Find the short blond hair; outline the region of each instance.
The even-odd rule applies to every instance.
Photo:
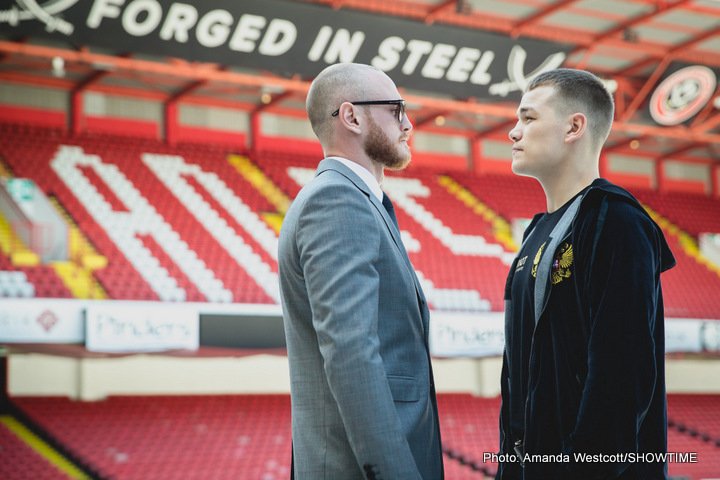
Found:
[[[359,101],[364,99],[372,88],[367,80],[369,73],[376,73],[382,71],[369,65],[353,63],[340,63],[329,66],[319,73],[313,81],[308,92],[306,100],[306,109],[313,131],[323,145],[329,140],[332,130],[332,114],[344,101]]]

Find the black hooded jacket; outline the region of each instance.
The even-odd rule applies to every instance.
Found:
[[[544,306],[531,338],[532,345],[527,370],[527,397],[518,399],[525,404],[523,439],[510,433],[511,413],[509,406],[511,393],[508,363],[519,356],[507,340],[518,322],[506,314],[506,343],[501,383],[503,401],[500,418],[500,454],[522,454],[526,462],[500,461],[497,478],[530,480],[665,479],[667,470],[665,461],[650,461],[638,455],[664,453],[667,449],[667,423],[664,360],[664,318],[660,274],[675,265],[675,260],[660,229],[631,194],[603,179],[598,179],[584,192],[579,208],[563,241],[564,249],[553,252],[556,259],[571,246],[572,265],[565,271],[563,281],[554,286],[548,277]],[[506,287],[506,301],[510,295],[517,259],[511,268]],[[525,232],[526,238],[543,214],[537,214]]]

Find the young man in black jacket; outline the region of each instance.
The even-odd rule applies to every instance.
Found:
[[[614,111],[613,98],[596,76],[581,70],[559,69],[541,74],[532,80],[518,107],[518,122],[509,134],[512,143],[512,167],[515,174],[536,177],[545,191],[548,212],[536,215],[524,235],[524,243],[511,268],[506,285],[506,339],[502,375],[501,441],[498,480],[665,479],[668,473],[664,462],[640,461],[640,455],[667,452],[666,402],[664,370],[664,319],[660,274],[675,264],[662,232],[631,194],[599,177],[599,153],[610,131]]]

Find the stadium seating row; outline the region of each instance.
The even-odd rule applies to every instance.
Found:
[[[222,147],[188,144],[171,147],[153,140],[101,135],[70,138],[57,130],[0,123],[0,157],[12,175],[31,178],[48,196],[53,197],[98,253],[107,259],[107,266],[89,271],[110,298],[142,300],[277,303],[277,225],[272,218],[282,218],[283,200],[293,198],[304,183],[312,177],[318,158],[293,153],[267,151],[241,165]],[[436,309],[468,311],[502,311],[504,280],[514,253],[508,225],[514,219],[528,218],[544,208],[544,197],[537,183],[531,179],[494,174],[478,175],[440,172],[411,166],[406,172],[388,174],[383,187],[393,199],[409,254],[427,291],[430,305]],[[678,231],[693,235],[705,230],[720,231],[720,201],[693,194],[666,194],[636,189],[635,193],[669,222],[666,235],[679,264],[663,277],[667,317],[720,318],[720,274],[698,261]],[[0,252],[0,270],[24,273],[26,281],[4,287],[0,281],[0,296],[71,297],[75,290],[50,267],[13,265],[10,252]]]
[[[40,456],[10,431],[4,424],[0,424],[0,450],[2,453],[2,461],[0,461],[0,478],[9,479],[65,480],[68,477]]]
[[[121,479],[158,479],[243,478],[274,479],[287,478],[290,453],[290,397],[283,395],[243,395],[239,396],[142,397],[112,397],[99,402],[75,402],[65,398],[19,398],[13,399],[27,414],[76,455],[105,477]],[[454,479],[482,479],[482,473],[492,475],[498,466],[482,456],[497,451],[499,398],[483,398],[462,394],[440,394],[438,398],[447,476]],[[697,463],[670,463],[669,472],[673,476],[694,480],[716,476],[720,462],[720,444],[703,440],[700,436],[670,428],[668,451],[697,453]],[[673,425],[679,417],[695,423],[701,429],[712,419],[720,418],[720,403],[716,395],[669,395],[669,416]]]

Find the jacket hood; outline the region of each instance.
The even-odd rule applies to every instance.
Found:
[[[643,207],[637,199],[629,192],[623,188],[613,184],[606,179],[600,178],[593,181],[585,195],[581,207],[587,203],[592,197],[612,196],[626,202],[635,207],[645,215],[652,223],[657,231],[661,244],[661,271],[665,271],[675,266],[676,261],[668,245],[662,230]]]

